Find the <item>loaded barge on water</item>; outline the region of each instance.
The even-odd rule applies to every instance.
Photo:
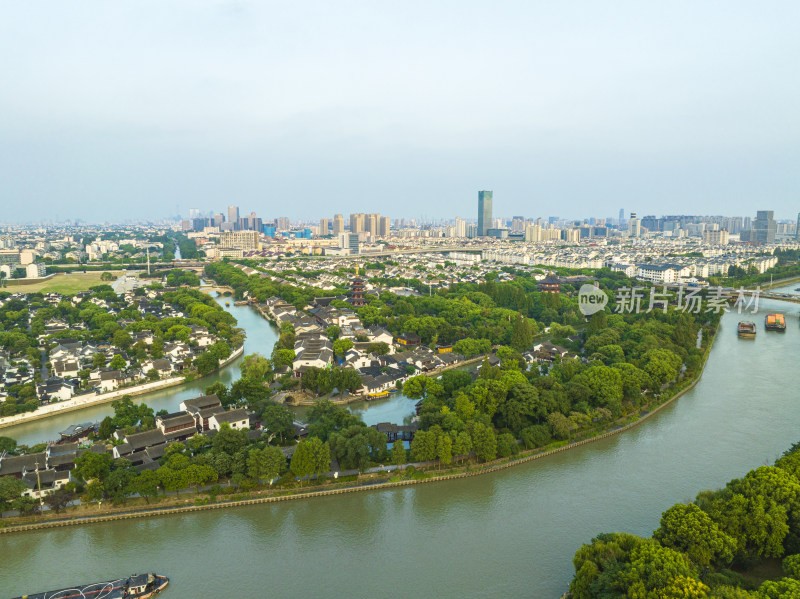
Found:
[[[777,313],[767,314],[765,320],[765,329],[769,331],[785,331],[786,327],[784,315]]]
[[[751,339],[755,338],[757,330],[754,322],[748,321],[741,321],[738,325],[738,337],[743,338]]]
[[[127,578],[76,586],[50,591],[21,596],[15,599],[144,599],[153,597],[159,593],[167,586],[169,581],[167,577],[155,574],[135,574]]]

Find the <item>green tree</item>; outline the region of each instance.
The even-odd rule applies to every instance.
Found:
[[[518,351],[525,351],[531,348],[535,331],[535,326],[530,320],[525,318],[521,314],[517,314],[516,318],[514,319],[510,343],[511,346]]]
[[[313,450],[308,440],[300,442],[296,447],[291,459],[290,468],[293,474],[300,479],[301,487],[304,478],[309,476],[314,472],[315,464]]]
[[[455,456],[469,456],[472,450],[472,440],[468,432],[464,431],[461,431],[455,434],[455,439],[453,445],[453,452]]]
[[[686,554],[696,564],[703,566],[715,565],[723,567],[732,561],[736,547],[736,540],[720,530],[717,524],[704,512],[697,506],[693,504],[686,505],[677,504],[663,513],[659,527],[652,536],[664,546],[672,548]]]
[[[106,495],[112,500],[114,504],[124,504],[129,496],[133,491],[132,484],[137,475],[136,469],[129,467],[117,468],[110,472],[106,478],[104,484],[104,490]]]
[[[343,469],[355,468],[362,472],[369,467],[371,461],[381,461],[387,454],[387,436],[371,427],[367,427],[360,423],[330,434],[329,440],[331,456],[335,458]]]
[[[255,381],[264,381],[267,375],[271,370],[271,366],[269,360],[260,354],[256,353],[245,356],[240,364],[240,369],[243,376]]]
[[[326,334],[331,341],[336,341],[340,334],[340,328],[336,325],[331,325],[326,328]]]
[[[286,466],[286,458],[279,448],[272,446],[267,446],[262,450],[262,455],[260,465],[261,471],[261,478],[270,480],[270,484],[279,476]]]
[[[497,443],[494,431],[491,427],[485,425],[480,422],[474,422],[471,436],[473,450],[478,460],[485,462],[495,459],[497,452]]]
[[[145,500],[149,505],[150,498],[157,497],[160,479],[154,470],[144,470],[135,477],[131,484],[131,488],[132,492],[137,494],[145,499]]]
[[[677,377],[681,364],[681,358],[669,349],[651,349],[645,353],[642,359],[644,363],[643,369],[650,375],[656,385],[661,386],[673,380]]]
[[[122,370],[126,367],[126,363],[124,358],[120,354],[116,354],[112,359],[109,365],[112,369],[118,370]]]
[[[296,357],[295,353],[293,349],[281,349],[273,351],[272,362],[276,370],[286,367],[291,367]]]
[[[46,495],[43,500],[48,506],[52,510],[57,514],[67,507],[67,506],[75,497],[75,493],[64,489],[58,489]]]
[[[765,599],[797,599],[800,595],[800,581],[790,578],[783,578],[776,581],[765,581],[759,588],[759,594]]]
[[[26,484],[21,480],[11,476],[2,476],[0,479],[0,517],[3,511],[7,511],[15,500],[20,497],[23,491],[27,490]]]
[[[503,433],[497,436],[497,456],[502,458],[511,456],[519,453],[519,447],[513,435],[509,433]]]
[[[71,474],[79,480],[87,483],[93,480],[98,480],[103,484],[110,473],[113,460],[110,454],[102,453],[87,452],[76,458],[74,468]]]
[[[204,352],[198,356],[194,362],[198,372],[202,377],[216,370],[219,366],[219,360],[215,355],[210,352]]]
[[[95,368],[103,368],[106,364],[106,356],[102,352],[98,352],[93,355],[92,363]]]
[[[221,452],[233,455],[245,448],[248,444],[247,434],[243,431],[234,429],[227,423],[223,423],[220,428],[214,436],[212,440],[212,445],[215,452]]]
[[[793,554],[784,558],[782,562],[782,567],[786,575],[797,580],[800,580],[800,554]]]
[[[442,434],[438,436],[437,445],[437,457],[441,465],[449,466],[452,462],[452,452],[453,446],[451,437],[447,434]]]
[[[405,464],[407,460],[405,447],[403,441],[397,439],[393,444],[390,458],[393,465],[399,466]]]
[[[558,412],[553,412],[548,415],[547,420],[549,426],[554,437],[561,440],[568,439],[570,435],[570,423],[566,416]]]
[[[110,439],[116,429],[113,420],[110,416],[106,416],[101,422],[98,431],[98,435],[100,439]]]
[[[601,310],[591,316],[588,327],[588,330],[590,334],[600,331],[604,329],[608,326],[607,321],[607,316],[605,311]]]
[[[16,452],[17,444],[16,440],[12,438],[4,436],[0,436],[0,453],[5,452],[9,454],[13,454]]]
[[[181,476],[182,486],[189,486],[194,488],[195,492],[199,492],[199,488],[216,481],[218,476],[217,472],[211,466],[203,464],[191,464],[181,471]]]
[[[410,452],[411,460],[415,462],[420,462],[431,461],[437,458],[437,438],[435,432],[430,432],[422,430],[417,430],[410,445]]]
[[[390,348],[388,344],[384,342],[372,342],[367,347],[367,352],[373,354],[381,356],[386,355],[390,353]]]
[[[293,419],[293,412],[284,405],[273,402],[268,402],[261,414],[261,420],[265,428],[272,434],[276,436],[281,444],[286,440],[293,438],[294,434]]]
[[[354,344],[352,340],[348,339],[338,339],[333,342],[333,350],[336,355],[340,356],[344,356],[346,352],[352,348]]]

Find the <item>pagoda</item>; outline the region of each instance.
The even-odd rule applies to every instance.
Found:
[[[364,296],[366,291],[364,279],[357,277],[351,281],[350,296],[350,303],[355,307],[360,307],[366,305],[367,302]]]

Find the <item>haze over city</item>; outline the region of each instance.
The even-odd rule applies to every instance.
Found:
[[[0,9],[0,50],[5,92],[0,97],[0,191],[9,222],[78,218],[95,222],[187,215],[190,208],[208,211],[233,203],[264,214],[313,219],[328,213],[378,210],[393,217],[474,217],[475,189],[494,189],[496,215],[612,216],[622,207],[643,214],[754,214],[755,206],[770,206],[778,218],[794,218],[800,183],[797,176],[800,89],[794,64],[800,48],[795,28],[800,8],[790,1],[769,4],[681,2],[655,7],[627,1],[610,8],[588,4],[443,2],[394,4],[305,2],[297,5],[226,2],[75,3],[50,5],[6,4]]]

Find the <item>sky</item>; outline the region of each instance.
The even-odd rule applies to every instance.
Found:
[[[574,218],[616,216],[620,208],[645,214],[717,214],[754,216],[757,209],[773,209],[779,218],[796,218],[800,205],[800,80],[798,74],[800,3],[793,1],[572,2],[436,0],[307,2],[176,0],[118,0],[114,2],[3,2],[0,12],[0,222],[33,222],[79,218],[95,222],[187,216],[190,208],[223,213],[229,204],[268,220],[278,216],[309,220],[354,212],[378,212],[395,218],[477,218],[477,190],[494,191],[494,214]]]

